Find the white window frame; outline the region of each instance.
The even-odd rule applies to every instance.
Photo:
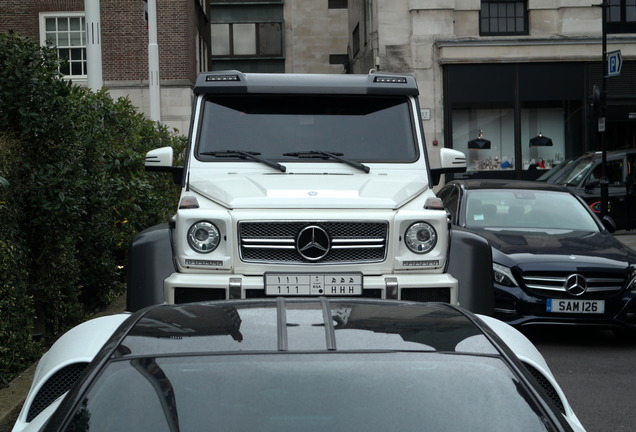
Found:
[[[72,46],[71,45],[58,47],[55,43],[54,46],[58,51],[59,55],[59,49],[64,49],[79,48],[83,50],[82,54],[84,65],[84,74],[64,74],[64,77],[75,80],[86,80],[87,76],[86,72],[87,68],[87,61],[86,57],[87,41],[85,18],[85,13],[82,11],[64,11],[60,12],[41,12],[39,15],[39,23],[40,43],[42,46],[46,45],[47,38],[46,37],[46,19],[73,18],[78,17],[82,19],[82,24],[83,34],[81,37],[82,45]],[[69,68],[69,72],[72,72],[72,68]]]

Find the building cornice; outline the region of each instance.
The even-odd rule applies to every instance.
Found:
[[[577,61],[597,61],[601,59],[602,53],[602,40],[600,36],[590,37],[586,36],[574,37],[553,36],[548,38],[471,38],[439,39],[434,42],[438,54],[437,59],[440,64],[487,62],[491,63]],[[624,59],[636,58],[636,35],[613,35],[607,39],[608,51],[621,50]]]

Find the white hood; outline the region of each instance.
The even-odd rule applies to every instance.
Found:
[[[352,174],[330,173],[294,173],[266,174],[257,172],[248,174],[242,173],[229,173],[217,175],[206,175],[205,180],[190,180],[189,187],[193,191],[228,208],[367,208],[397,209],[420,194],[428,188],[428,180],[424,173],[402,172],[393,171],[389,173]]]

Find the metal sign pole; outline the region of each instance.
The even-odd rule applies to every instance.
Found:
[[[601,189],[601,217],[608,215],[608,191],[607,164],[606,131],[606,117],[607,109],[606,82],[608,73],[607,54],[607,33],[606,29],[607,13],[608,4],[606,0],[601,3],[602,11],[602,67],[601,112],[599,120],[599,127],[602,119],[602,128],[600,126],[602,156],[601,173],[600,185]]]

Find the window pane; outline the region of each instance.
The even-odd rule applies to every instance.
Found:
[[[60,31],[64,31],[68,30],[68,22],[67,18],[59,18],[58,21],[58,30]]]
[[[79,63],[73,62],[75,63],[71,63],[71,75],[84,75],[82,66],[84,65],[80,62]]]
[[[230,39],[229,34],[230,24],[212,24],[211,27],[211,38],[212,46],[211,44],[212,55],[230,55]]]
[[[75,30],[73,31],[82,30],[81,20],[80,17],[73,17],[71,18],[70,19],[70,30]]]
[[[58,36],[58,43],[57,45],[61,47],[65,47],[70,46],[69,35],[68,33],[59,33]]]
[[[82,32],[71,32],[70,35],[70,45],[73,46],[83,46],[82,39]]]
[[[82,60],[83,58],[83,49],[74,48],[76,49],[70,49],[71,56],[71,60],[74,61]]]
[[[526,24],[527,12],[527,1],[523,0],[482,0],[480,14],[480,33],[485,34],[501,33],[510,34],[527,34]]]
[[[64,60],[68,60],[70,56],[70,49],[58,49],[58,52],[59,58]]]
[[[46,19],[45,20],[45,27],[47,32],[56,30],[56,19],[52,18],[48,18]]]
[[[279,23],[264,23],[259,25],[259,55],[282,55],[282,48],[281,27]]]
[[[256,28],[255,24],[233,24],[233,46],[235,55],[256,55]]]
[[[70,75],[70,67],[68,63],[66,63],[60,67],[60,73],[62,73],[64,75]]]

